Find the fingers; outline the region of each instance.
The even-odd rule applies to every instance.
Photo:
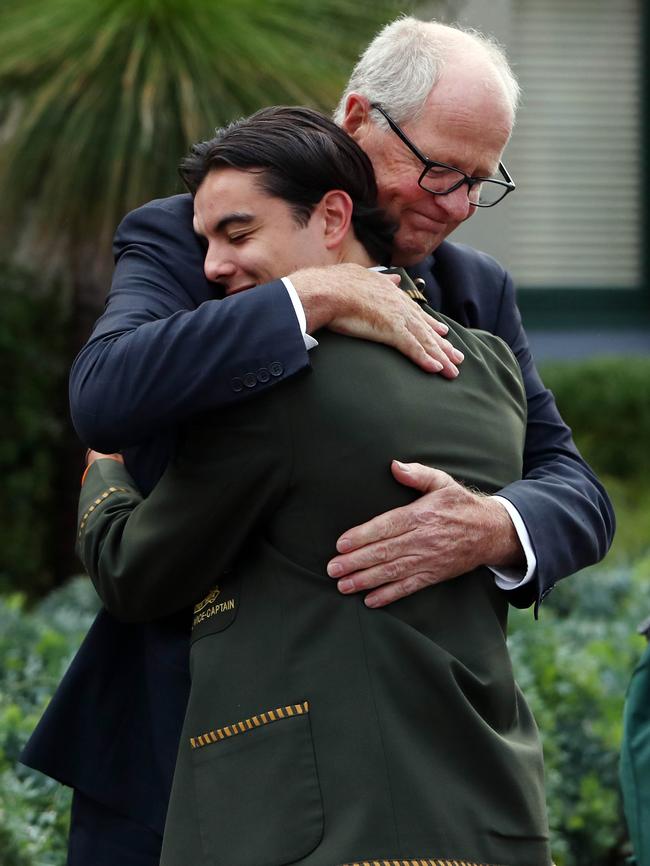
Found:
[[[339,272],[347,282],[342,285],[338,284],[335,292],[330,288],[330,300],[334,305],[334,314],[325,322],[331,329],[349,336],[373,340],[395,348],[427,372],[440,373],[449,379],[458,376],[457,364],[462,363],[463,356],[446,338],[447,326],[428,314],[405,293],[394,291],[400,280],[399,275],[365,270],[353,265],[338,265]],[[299,280],[300,296],[304,306],[307,302],[302,284]]]
[[[350,529],[338,538],[336,547],[339,554],[349,554],[362,548],[366,548],[362,560],[360,552],[354,559],[350,558],[353,567],[347,567],[348,558],[336,557],[331,561],[330,566],[346,566],[338,569],[337,576],[393,557],[400,551],[394,549],[390,551],[390,556],[382,550],[381,545],[390,542],[394,545],[395,540],[432,521],[432,514],[435,510],[431,503],[433,498],[426,499],[421,497],[411,503],[381,514],[364,523]],[[419,490],[423,493],[433,493],[444,488],[455,486],[461,489],[457,482],[448,474],[439,470],[416,463],[407,464],[394,460],[390,467],[396,480],[405,485]],[[328,572],[331,576],[335,576],[334,572]]]
[[[346,554],[359,548],[398,537],[412,528],[414,520],[411,511],[413,504],[386,512],[375,517],[365,523],[352,528],[344,533],[337,541],[337,551],[341,554]],[[336,563],[340,557],[331,561]],[[379,561],[386,558],[382,556]]]
[[[411,576],[422,569],[422,558],[410,551],[406,552],[402,555],[396,550],[391,554],[392,558],[384,558],[384,552],[371,551],[367,547],[346,556],[341,577],[338,577],[337,584],[339,591],[345,594],[373,589],[386,583],[403,579]],[[328,573],[336,569],[328,567]]]
[[[379,608],[385,606],[415,593],[432,584],[427,579],[427,575],[413,575],[412,577],[386,584],[367,594],[364,599],[364,604],[370,608]]]
[[[86,453],[86,466],[89,466],[97,460],[104,459],[111,459],[124,464],[124,462],[122,455],[118,453],[107,454],[88,449]]]
[[[339,559],[346,563],[343,568],[357,564],[359,569],[350,571],[337,579],[337,590],[344,595],[366,592],[364,603],[369,607],[381,607],[429,586],[448,580],[469,569],[465,568],[464,561],[459,564],[453,557],[450,561],[442,550],[437,553],[428,552],[424,556],[412,551],[421,545],[413,546],[413,540],[404,535],[401,539],[394,539],[379,553],[377,547],[373,550],[365,548],[331,562],[336,563]],[[367,567],[363,565],[368,562],[373,563]],[[384,556],[389,558],[379,562]]]
[[[81,485],[83,486],[90,468],[97,460],[109,459],[114,460],[123,464],[124,462],[122,455],[118,453],[106,454],[95,451],[90,448],[86,450],[85,459],[86,466],[81,478]]]
[[[396,341],[395,346],[401,353],[426,372],[444,374],[446,378],[455,378],[458,374],[458,370],[454,373],[449,366],[449,362],[447,358],[443,358],[440,352],[432,345],[425,348],[419,340],[411,334],[406,332],[399,341]]]
[[[403,463],[394,459],[391,464],[391,470],[395,479],[404,485],[418,490],[424,493],[432,492],[455,483],[453,479],[446,472],[417,463]]]
[[[462,363],[464,356],[444,337],[448,330],[447,326],[426,313],[406,295],[401,299],[404,306],[403,314],[405,327],[412,340],[405,336],[403,353],[423,367],[417,356],[417,349],[422,349],[427,356],[437,363],[437,372],[441,372],[446,378],[455,378],[458,374],[457,364]]]
[[[362,548],[331,560],[327,567],[327,573],[331,577],[339,580],[339,588],[342,592],[355,591],[368,588],[371,584],[362,582],[368,579],[372,579],[372,568],[376,569],[375,576],[383,578],[378,582],[384,582],[388,579],[394,579],[398,576],[392,562],[387,562],[387,553],[385,545],[376,544]],[[356,579],[344,580],[348,575],[363,571],[364,575],[356,575]]]
[[[367,592],[363,603],[372,608],[384,606],[446,579],[446,576],[437,574],[425,567],[418,557],[403,557],[395,561],[361,571],[338,580],[337,585],[338,591],[345,595],[361,592]]]
[[[461,363],[462,353],[458,353],[449,342],[427,325],[410,325],[406,324],[401,332],[396,329],[389,331],[381,342],[391,345],[427,372],[440,373],[447,378],[456,378],[459,373],[456,363]]]

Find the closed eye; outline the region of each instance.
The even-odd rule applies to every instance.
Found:
[[[251,237],[251,233],[248,232],[229,235],[228,238],[228,242],[233,245],[239,245],[241,244]]]

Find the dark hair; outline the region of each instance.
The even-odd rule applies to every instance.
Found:
[[[318,112],[304,107],[269,107],[218,130],[214,138],[193,145],[188,156],[181,161],[179,172],[189,191],[194,195],[209,172],[224,165],[242,170],[259,169],[259,185],[269,195],[283,199],[291,206],[296,221],[301,225],[306,225],[316,205],[329,190],[340,189],[348,193],[353,201],[352,223],[356,237],[374,260],[381,264],[389,264],[395,227],[377,204],[377,187],[371,162],[354,140],[330,119]]]

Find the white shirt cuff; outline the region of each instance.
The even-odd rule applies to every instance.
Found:
[[[319,342],[310,335],[306,333],[306,318],[303,306],[297,293],[291,281],[288,277],[283,277],[282,281],[286,288],[293,306],[304,341],[306,350],[308,351],[317,346]]]
[[[495,576],[495,582],[500,589],[513,590],[530,582],[533,578],[536,570],[537,564],[529,534],[517,509],[508,499],[500,496],[490,497],[499,501],[507,511],[512,521],[526,557],[526,570],[523,576],[520,568],[499,568],[492,566],[488,566]]]

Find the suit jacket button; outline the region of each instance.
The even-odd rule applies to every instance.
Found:
[[[260,367],[257,372],[257,381],[263,384],[268,382],[270,379],[270,373],[268,369],[264,367]]]
[[[278,361],[274,361],[269,365],[269,369],[271,376],[278,377],[282,375],[284,369],[282,363]]]
[[[234,377],[231,381],[231,386],[233,391],[237,392],[241,392],[243,389],[243,383],[240,377]]]
[[[245,387],[250,389],[255,387],[257,384],[257,376],[253,373],[246,373],[243,378],[243,383]]]

